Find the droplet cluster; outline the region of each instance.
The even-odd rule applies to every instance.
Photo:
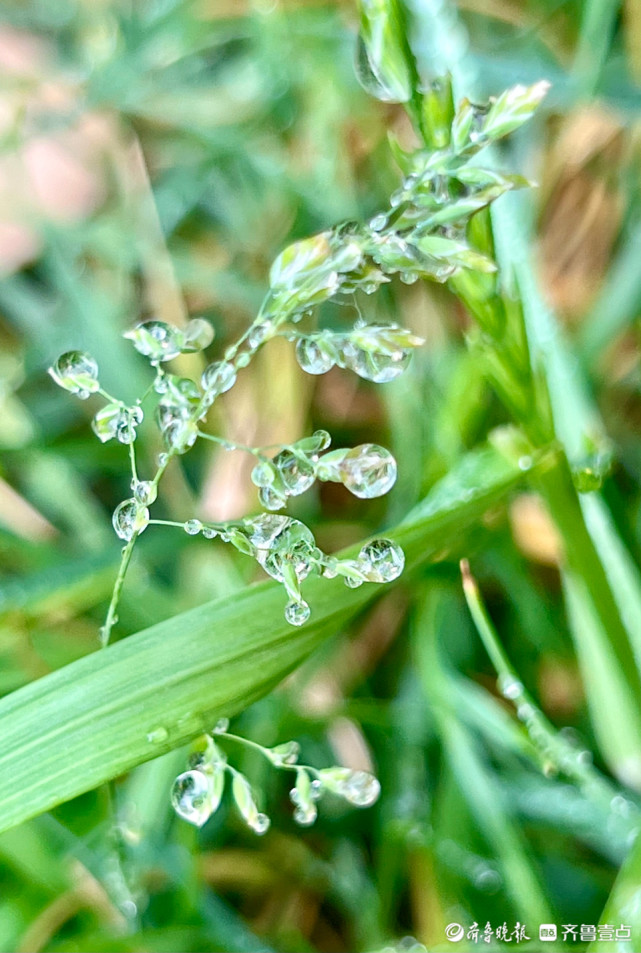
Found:
[[[299,763],[300,747],[294,740],[269,749],[228,733],[229,719],[220,719],[213,730],[190,760],[189,769],[178,776],[173,784],[171,798],[174,809],[181,818],[200,828],[215,812],[221,803],[227,775],[231,776],[231,795],[240,816],[248,827],[259,835],[266,833],[270,825],[270,818],[259,810],[256,795],[247,777],[230,764],[219,743],[226,738],[251,746],[255,750],[259,750],[275,768],[295,772],[295,783],[290,792],[290,800],[294,806],[293,819],[301,826],[311,826],[318,818],[318,802],[325,792],[331,793],[358,807],[370,807],[380,795],[380,785],[377,779],[368,772],[341,767],[333,767],[319,770]]]

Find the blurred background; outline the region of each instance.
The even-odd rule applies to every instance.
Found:
[[[104,387],[129,401],[149,384],[149,369],[120,334],[145,316],[176,323],[204,315],[217,329],[211,360],[251,322],[267,289],[269,264],[285,245],[341,221],[367,218],[383,206],[400,179],[386,142],[389,129],[405,142],[410,134],[402,108],[373,102],[358,86],[353,67],[358,14],[353,0],[5,0],[0,28],[0,637],[0,690],[5,694],[95,649],[120,553],[110,523],[112,509],[129,491],[125,448],[98,444],[88,425],[95,405],[74,400],[54,386],[45,370],[66,349],[84,348],[98,357]],[[556,777],[544,778],[532,765],[521,730],[495,688],[494,673],[471,626],[461,594],[458,558],[469,555],[502,638],[524,682],[570,741],[595,747],[560,597],[557,537],[537,497],[523,493],[468,533],[437,565],[390,591],[272,694],[235,720],[234,729],[264,744],[299,739],[306,764],[340,763],[376,771],[384,791],[378,804],[366,812],[324,802],[317,826],[303,832],[292,823],[286,780],[247,754],[237,762],[263,791],[273,828],[261,839],[246,830],[227,802],[201,832],[174,817],[167,793],[187,754],[174,752],[117,780],[112,804],[103,789],[0,836],[0,949],[8,951],[351,951],[443,949],[446,923],[533,923],[546,903],[559,923],[596,923],[634,832],[635,805],[624,797],[608,812]],[[483,97],[516,83],[548,78],[554,86],[540,117],[514,139],[508,165],[536,180],[537,258],[544,293],[561,318],[614,441],[618,463],[604,490],[620,531],[635,558],[640,554],[641,377],[639,363],[641,216],[639,189],[641,1],[460,0],[456,30]],[[216,407],[215,432],[253,446],[292,441],[323,426],[338,447],[373,440],[391,448],[399,463],[399,483],[383,501],[363,502],[330,483],[295,500],[290,512],[310,524],[323,550],[333,551],[395,522],[505,416],[465,347],[466,315],[441,286],[395,284],[358,304],[367,319],[398,320],[427,339],[406,377],[375,387],[338,368],[314,380],[300,371],[286,342],[272,341]],[[118,637],[259,579],[254,562],[206,540],[160,529],[145,534],[124,589]],[[201,445],[167,474],[161,514],[170,519],[239,517],[258,510],[248,457]],[[137,446],[142,470],[150,475],[159,446],[155,428],[143,426]],[[328,327],[354,322],[357,305],[321,309]],[[199,374],[200,355],[175,362],[183,374]]]

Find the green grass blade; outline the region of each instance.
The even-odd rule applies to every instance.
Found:
[[[0,704],[0,733],[4,741],[0,762],[0,830],[6,829],[188,741],[211,728],[220,715],[233,715],[270,690],[324,639],[381,592],[381,587],[366,585],[356,590],[347,589],[337,580],[309,579],[304,588],[313,611],[312,622],[296,630],[283,621],[283,591],[275,583],[264,583],[173,617],[95,654],[79,660],[5,697]],[[458,476],[452,472],[392,535],[405,548],[408,571],[457,542],[463,530],[518,482],[522,473],[488,449],[466,457]]]

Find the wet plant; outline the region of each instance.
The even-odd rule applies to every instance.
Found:
[[[270,577],[283,584],[287,594],[286,619],[293,625],[303,625],[311,613],[300,584],[310,574],[342,578],[352,589],[366,582],[393,582],[403,571],[404,553],[394,541],[383,538],[368,541],[354,558],[342,559],[321,552],[310,530],[301,521],[276,513],[318,481],[340,482],[355,496],[368,500],[388,493],[396,479],[397,463],[387,449],[374,444],[329,450],[332,436],[323,429],[290,445],[273,448],[245,447],[206,431],[203,424],[216,400],[234,386],[238,374],[269,341],[278,335],[293,343],[298,363],[310,375],[324,374],[337,364],[376,384],[393,381],[403,373],[421,339],[398,324],[369,323],[361,317],[345,332],[318,327],[318,305],[333,299],[352,301],[358,293],[366,298],[395,277],[409,285],[421,278],[441,282],[470,273],[490,274],[497,269],[491,257],[476,250],[466,237],[471,217],[510,189],[526,184],[523,178],[482,168],[475,159],[480,151],[528,120],[548,88],[545,83],[515,87],[488,105],[475,106],[465,99],[454,112],[448,80],[438,88],[446,131],[440,134],[445,147],[404,152],[397,145],[395,153],[404,173],[402,184],[390,197],[388,208],[364,223],[348,222],[289,246],[279,256],[270,270],[270,288],[255,320],[232,346],[206,367],[199,382],[173,374],[165,367],[177,356],[207,349],[215,336],[209,322],[195,317],[182,329],[157,320],[145,320],[124,334],[156,373],[145,393],[130,407],[100,386],[98,364],[91,355],[74,350],[61,355],[49,372],[57,384],[83,400],[95,395],[106,402],[93,417],[92,428],[100,441],[116,440],[128,446],[132,495],[115,507],[113,529],[125,544],[105,623],[100,630],[101,645],[107,645],[117,616],[119,598],[136,541],[149,525],[175,525],[189,534],[217,538],[255,559]],[[151,518],[150,508],[157,498],[160,481],[171,460],[188,452],[200,438],[256,457],[251,477],[265,512],[236,521],[209,524],[189,515],[183,523]],[[136,433],[152,400],[165,448],[158,458],[156,472],[148,478],[139,476],[135,448]]]

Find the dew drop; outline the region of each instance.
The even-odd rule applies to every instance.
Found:
[[[268,338],[272,336],[274,329],[273,324],[269,322],[264,322],[254,326],[251,330],[248,337],[248,342],[251,348],[254,350],[261,346]]]
[[[230,722],[229,718],[221,717],[216,723],[212,731],[213,734],[220,734],[228,732]]]
[[[400,278],[402,282],[408,285],[415,284],[418,280],[419,276],[417,272],[408,271],[404,271],[400,273]]]
[[[282,481],[290,495],[299,495],[309,488],[315,482],[315,469],[306,457],[296,454],[289,450],[283,450],[274,458],[273,463],[279,472]]]
[[[112,522],[115,531],[118,537],[128,542],[137,534],[141,534],[148,525],[150,516],[147,508],[139,504],[133,497],[120,503],[113,513]]]
[[[377,539],[363,546],[359,554],[358,560],[361,569],[369,581],[383,583],[394,581],[403,571],[405,559],[403,551],[399,545],[388,539]]]
[[[372,444],[364,444],[349,450],[341,460],[339,466],[340,479],[349,491],[358,497],[367,499],[381,496],[388,492],[394,484],[397,474],[396,460],[385,448]]]
[[[226,361],[219,361],[211,364],[206,367],[201,378],[201,383],[204,390],[216,394],[221,394],[229,390],[235,383],[237,374],[234,365]]]
[[[147,357],[155,363],[171,360],[181,353],[182,335],[179,329],[160,321],[148,321],[139,324],[130,331],[125,332],[124,337],[132,341],[137,351]]]
[[[307,373],[314,375],[318,375],[323,374],[330,370],[335,364],[335,358],[325,344],[317,339],[309,337],[303,337],[298,340],[296,346],[296,358],[301,368]]]
[[[182,342],[181,351],[185,353],[197,352],[205,349],[210,345],[214,337],[214,330],[211,324],[207,320],[200,318],[194,318],[188,322],[182,334],[183,339]]]
[[[251,479],[255,486],[260,487],[266,487],[273,483],[276,475],[273,464],[266,460],[261,460],[253,467],[251,474]]]
[[[305,805],[297,805],[293,815],[295,822],[301,826],[311,826],[317,818],[318,813],[316,806],[313,802],[309,802]]]
[[[171,797],[172,804],[177,814],[190,823],[200,827],[208,820],[211,814],[211,782],[209,776],[198,770],[192,770],[179,775],[176,779],[172,788]]]
[[[517,679],[510,675],[501,675],[497,681],[497,686],[502,696],[510,700],[514,700],[520,697],[523,693],[524,689],[522,683]]]
[[[255,818],[252,824],[250,825],[256,834],[261,835],[265,834],[269,828],[270,824],[270,819],[265,813],[258,813]]]
[[[259,495],[259,500],[264,507],[269,510],[278,510],[283,508],[286,504],[286,498],[275,490],[273,486],[264,486],[260,488]]]
[[[251,357],[250,353],[245,351],[238,354],[236,358],[235,363],[236,367],[240,369],[247,367],[250,363]]]
[[[380,213],[373,217],[369,222],[369,226],[372,231],[378,232],[385,228],[387,224],[387,215],[384,213]]]
[[[61,355],[49,370],[49,374],[59,386],[85,400],[89,395],[99,389],[97,362],[87,353],[80,351],[69,351]]]
[[[189,535],[197,535],[203,530],[203,526],[202,522],[196,519],[190,519],[183,524],[185,532]]]
[[[205,538],[209,539],[213,539],[219,535],[217,530],[212,527],[204,526],[202,530],[202,534]]]
[[[168,732],[166,728],[162,727],[158,727],[147,734],[147,741],[153,744],[161,744],[168,739]]]
[[[311,612],[309,605],[303,601],[299,602],[291,601],[286,605],[285,612],[285,619],[292,625],[297,626],[301,626],[309,619]]]
[[[133,480],[131,486],[136,502],[144,506],[150,505],[157,499],[157,488],[153,481],[137,481]]]
[[[354,770],[346,768],[330,768],[319,771],[320,779],[325,787],[357,806],[364,807],[370,806],[378,799],[380,792],[380,784],[377,778],[370,773],[360,770]]]

